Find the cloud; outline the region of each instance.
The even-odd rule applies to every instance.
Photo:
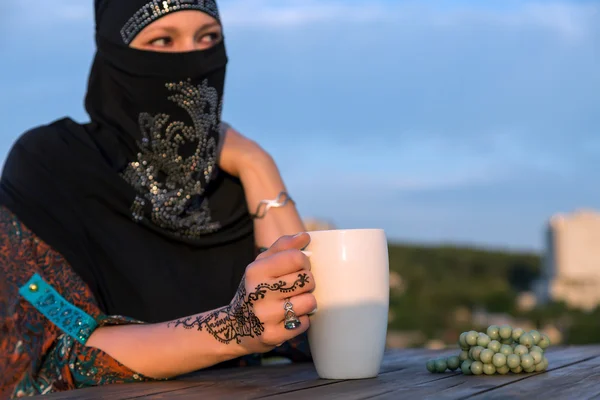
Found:
[[[381,4],[374,1],[363,1],[358,4],[353,4],[349,2],[333,1],[299,0],[234,0],[221,2],[221,11],[224,20],[228,27],[252,27],[285,28],[303,26],[317,23],[334,21],[343,23],[379,20],[386,17],[389,5]]]
[[[484,24],[514,28],[545,28],[569,39],[579,39],[588,35],[600,12],[600,7],[595,4],[564,2],[533,2],[529,1],[517,2],[509,2],[500,8],[492,1],[484,4],[436,1],[425,2],[403,1],[394,2],[373,0],[353,1],[329,0],[230,0],[221,2],[221,6],[223,17],[228,27],[254,27],[283,29],[325,23],[344,24],[361,22],[386,21],[412,25],[419,24],[441,28],[454,28],[474,24]]]
[[[600,8],[598,4],[584,2],[578,3],[563,1],[517,1],[474,3],[435,1],[424,2],[408,1],[355,0],[223,0],[219,3],[226,27],[237,28],[252,27],[266,29],[287,29],[322,23],[342,24],[379,21],[389,21],[411,25],[418,24],[441,28],[454,28],[475,23],[519,28],[526,27],[539,27],[551,30],[569,39],[579,39],[589,34],[600,13]],[[7,10],[13,17],[6,22],[16,24],[24,22],[47,25],[54,24],[93,21],[93,4],[91,0],[58,0],[50,1],[20,0],[9,5]]]
[[[582,4],[578,5],[574,4],[559,3],[551,4],[538,3],[530,5],[525,8],[525,16],[534,23],[539,26],[549,28],[561,33],[568,39],[580,39],[586,37],[593,32],[592,28],[594,28],[597,23],[600,16],[600,7],[596,4]]]
[[[462,26],[475,24],[484,25],[499,26],[511,29],[534,29],[539,28],[546,29],[568,39],[581,39],[588,36],[592,32],[599,15],[600,8],[594,4],[566,2],[531,2],[526,1],[516,3],[507,2],[513,6],[502,9],[488,8],[483,5],[477,5],[471,4],[467,7],[458,7],[453,10],[441,10],[429,7],[423,7],[422,13],[429,14],[431,23],[438,26],[456,28]]]
[[[58,0],[48,1],[26,0],[12,1],[8,11],[14,16],[8,22],[16,24],[26,21],[28,25],[33,24],[52,25],[84,21],[93,21],[93,0]]]

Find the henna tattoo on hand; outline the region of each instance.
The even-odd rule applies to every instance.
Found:
[[[306,273],[298,274],[298,279],[294,282],[292,286],[286,287],[287,283],[281,280],[273,284],[265,284],[267,283],[260,284],[256,287],[255,292],[249,294],[249,298],[254,301],[258,300],[260,298],[264,298],[267,290],[272,291],[278,291],[282,293],[287,293],[294,292],[297,288],[301,288],[305,286],[309,282],[309,278]]]
[[[240,344],[243,337],[249,337],[253,338],[261,335],[264,331],[264,325],[254,313],[253,308],[255,302],[265,297],[267,291],[289,293],[303,287],[310,281],[307,273],[298,274],[298,279],[288,288],[286,282],[281,280],[273,284],[262,283],[257,286],[254,292],[247,294],[244,276],[233,300],[230,305],[209,313],[180,319],[167,323],[167,327],[182,327],[186,329],[196,329],[200,331],[206,331],[221,343],[228,344],[235,340],[236,344]]]
[[[274,284],[269,285],[263,284],[257,286],[257,290],[260,288],[266,288],[272,291],[279,291],[283,293],[287,293],[295,291],[297,288],[301,288],[305,286],[309,281],[308,275],[306,273],[298,274],[298,278],[291,287],[285,287],[286,282],[280,280],[280,281]]]
[[[221,343],[228,344],[235,340],[240,345],[242,337],[253,337],[260,336],[264,330],[264,325],[253,312],[253,301],[249,299],[246,294],[245,283],[245,277],[243,277],[235,297],[230,305],[206,314],[180,319],[167,323],[168,327],[177,327],[181,326],[186,329],[191,329],[195,328],[199,331],[206,331]]]

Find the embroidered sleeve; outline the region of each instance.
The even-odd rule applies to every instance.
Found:
[[[17,298],[16,290],[8,285],[5,275],[0,266],[0,399],[5,399],[11,395],[13,387],[29,364],[28,360],[22,352],[23,344],[16,332],[17,328],[15,322],[17,320],[16,311],[16,303],[15,299]]]
[[[87,339],[97,326],[140,323],[124,317],[108,317],[102,314],[89,288],[71,268],[63,257],[40,240],[6,209],[0,206],[0,398],[30,396],[105,384],[132,382],[150,380],[124,366],[101,350],[84,346]]]
[[[55,392],[109,384],[140,382],[153,380],[131,370],[101,350],[95,348],[87,347],[79,341],[66,334],[61,334],[53,348],[49,351],[37,377],[37,381],[49,388],[50,392]],[[127,324],[137,322],[126,318],[114,317],[101,320],[98,326]]]

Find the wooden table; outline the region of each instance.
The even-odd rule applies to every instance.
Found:
[[[549,371],[542,373],[496,376],[465,376],[459,373],[431,374],[425,370],[425,361],[430,358],[456,354],[457,351],[435,351],[416,349],[390,351],[386,353],[380,376],[375,379],[348,381],[319,380],[312,364],[281,365],[256,368],[245,368],[199,372],[170,382],[117,385],[85,389],[47,396],[48,399],[229,399],[321,399],[424,399],[428,398],[443,399],[571,399],[575,400],[600,399],[600,346],[552,348],[547,353],[550,364]]]

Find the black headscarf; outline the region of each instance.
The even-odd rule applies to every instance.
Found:
[[[198,10],[219,19],[216,2],[207,0],[95,0],[97,51],[90,75],[85,105],[92,122],[83,125],[64,119],[28,132],[17,141],[7,159],[0,184],[0,202],[9,208],[37,235],[62,254],[93,291],[105,313],[130,316],[149,322],[163,321],[212,309],[228,304],[233,296],[245,269],[255,256],[253,228],[240,182],[217,168],[223,126],[220,119],[227,57],[223,42],[207,50],[182,53],[161,53],[132,49],[128,45],[143,28],[160,17],[181,10]]]

